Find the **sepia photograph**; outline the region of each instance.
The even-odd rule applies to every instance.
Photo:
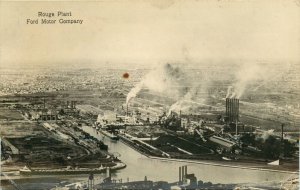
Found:
[[[1,145],[0,190],[201,190],[299,190],[300,86],[300,0],[86,0],[0,0],[0,139]]]

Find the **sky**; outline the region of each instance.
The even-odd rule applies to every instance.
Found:
[[[251,1],[233,0],[193,0],[187,1],[181,0],[151,1],[133,0],[72,2],[66,1],[61,2],[13,1],[1,1],[0,3],[0,65],[10,66],[15,65],[23,66],[52,65],[68,65],[75,66],[87,64],[100,66],[109,65],[129,65],[139,66],[169,62],[191,63],[195,64],[206,62],[224,63],[229,62],[281,62],[300,62],[300,0],[255,0]],[[83,25],[65,25],[61,24],[49,25],[32,25],[26,24],[26,19],[36,19],[39,11],[45,12],[72,11],[72,17],[64,19],[83,19]]]

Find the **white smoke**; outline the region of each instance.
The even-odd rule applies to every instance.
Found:
[[[126,106],[132,98],[135,98],[142,88],[143,86],[143,82],[139,82],[141,83],[138,83],[135,87],[131,89],[126,98]]]
[[[172,112],[176,112],[178,113],[179,111],[183,111],[189,107],[186,102],[187,101],[191,101],[192,99],[192,94],[193,93],[189,92],[187,93],[178,101],[171,105],[168,111],[167,115],[168,117],[171,113]]]
[[[191,87],[187,93],[176,102],[170,106],[167,115],[168,116],[173,112],[179,113],[181,111],[185,112],[186,111],[190,111],[190,109],[195,108],[200,105],[204,105],[205,99],[203,98],[199,98],[197,94],[200,92],[201,93],[205,92],[207,90],[205,85],[199,86],[200,85],[195,85]],[[194,100],[195,99],[197,100]]]
[[[239,69],[238,70],[235,75],[235,81],[236,81],[233,85],[228,87],[227,92],[226,98],[241,98],[243,94],[247,91],[250,86],[256,84],[256,86],[253,90],[255,91],[259,87],[266,84],[266,83],[275,78],[277,78],[283,75],[283,70],[286,70],[288,65],[282,68],[282,70],[279,69],[275,66],[269,64],[257,63],[243,63],[245,64],[241,64]]]
[[[274,131],[272,128],[271,130],[265,131],[263,133],[261,137],[264,141],[268,139],[270,137],[268,136],[273,136],[274,135]]]
[[[232,93],[233,87],[231,86],[229,86],[227,90],[226,98],[229,98],[230,96],[233,92]]]
[[[144,88],[146,88],[152,91],[172,96],[174,98],[178,98],[178,97],[180,93],[180,88],[171,88],[174,86],[185,86],[186,82],[185,79],[185,75],[182,70],[181,68],[174,66],[170,64],[164,64],[158,66],[145,75],[142,79],[135,87],[131,89],[126,98],[126,104],[128,104],[131,100],[137,96],[140,91]]]
[[[200,106],[196,103],[204,103],[207,93],[208,83],[210,82],[211,76],[207,71],[203,72],[199,69],[196,73],[188,67],[187,64],[176,64],[178,65],[170,64],[164,64],[158,66],[145,75],[139,83],[135,87],[131,89],[127,96],[126,100],[126,104],[129,104],[132,99],[136,97],[139,92],[144,88],[154,92],[158,92],[161,96],[165,96],[176,101],[173,105],[172,104],[167,112],[169,116],[172,111],[173,111],[178,113],[181,109],[183,111],[193,109],[195,105]]]
[[[249,83],[254,82],[260,79],[263,79],[264,77],[263,73],[267,73],[267,71],[262,67],[257,64],[251,64],[251,66],[249,66],[243,65],[243,66],[239,71],[236,76],[238,81],[237,82],[234,86],[235,93],[234,97],[239,98],[241,97],[246,89],[247,85],[249,85]]]
[[[207,71],[203,72],[200,71],[196,72],[196,76],[189,74],[189,78],[187,79],[189,86],[189,87],[185,93],[179,97],[177,101],[169,107],[169,109],[167,113],[167,117],[168,116],[173,112],[179,113],[180,111],[187,112],[188,112],[195,108],[199,107],[199,105],[205,105],[202,103],[204,103],[208,95],[208,91],[209,83],[211,82],[211,78],[209,73]]]

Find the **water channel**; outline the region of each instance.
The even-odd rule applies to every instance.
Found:
[[[183,162],[181,161],[159,160],[149,158],[143,155],[121,142],[113,142],[108,138],[97,132],[94,128],[88,127],[84,127],[84,130],[92,135],[105,142],[109,147],[109,152],[117,152],[121,154],[120,158],[127,166],[126,168],[117,172],[116,175],[119,178],[127,179],[127,177],[134,180],[143,180],[146,175],[148,179],[155,180],[163,180],[171,182],[178,180],[178,168],[183,165],[188,165],[188,173],[194,173],[199,180],[206,181],[210,181],[214,183],[240,183],[255,182],[259,183],[267,181],[280,181],[284,180],[292,174],[285,173],[261,170],[253,170],[240,168],[236,168],[217,166],[203,164]]]
[[[188,165],[188,173],[194,173],[198,180],[201,180],[205,182],[220,183],[228,184],[229,183],[256,183],[261,184],[265,182],[279,181],[283,181],[289,178],[293,174],[289,173],[263,170],[254,170],[242,168],[227,167],[203,164],[199,163],[192,163],[184,161],[165,160],[153,159],[146,157],[130,147],[119,141],[115,142],[99,133],[93,127],[83,126],[83,130],[89,133],[93,136],[105,142],[108,146],[111,153],[117,152],[121,155],[120,159],[128,166],[126,168],[118,171],[112,175],[113,178],[120,179],[124,181],[143,180],[146,175],[148,180],[173,182],[178,181],[178,168],[184,165]],[[17,183],[25,189],[47,189],[51,187],[56,187],[61,181],[72,182],[87,180],[88,175],[78,175],[74,176],[40,176],[24,178],[20,176],[15,178]],[[100,174],[95,177],[103,178],[105,174]]]

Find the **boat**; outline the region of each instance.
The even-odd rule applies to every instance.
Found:
[[[230,161],[231,159],[226,157],[222,157],[223,160]]]
[[[54,169],[30,169],[30,168],[26,166],[23,168],[19,170],[21,176],[22,175],[65,175],[84,174],[94,174],[105,173],[108,168],[112,171],[125,168],[126,166],[127,165],[121,162],[117,162],[115,166],[109,167],[103,167],[102,165],[98,168],[73,168],[70,166],[66,167],[68,168]]]
[[[104,135],[110,138],[110,139],[115,141],[119,140],[119,137],[115,135],[114,134],[107,131],[103,129],[98,130]]]

